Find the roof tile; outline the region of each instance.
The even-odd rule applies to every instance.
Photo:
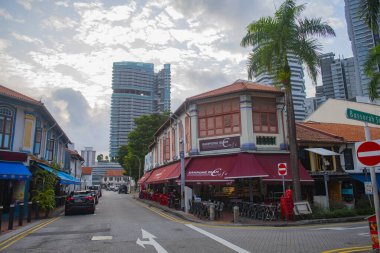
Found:
[[[107,170],[106,175],[105,173],[105,177],[109,177],[111,176],[118,177],[123,176],[123,174],[124,170]]]
[[[38,105],[43,105],[43,103],[27,96],[15,91],[8,88],[4,86],[0,85],[0,95],[3,95],[9,97],[26,102]]]

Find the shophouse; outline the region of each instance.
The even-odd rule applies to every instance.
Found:
[[[66,157],[65,166],[69,168],[65,170],[67,171],[66,172],[75,178],[76,178],[80,179],[82,174],[82,165],[84,162],[84,160],[82,156],[78,154],[78,152],[74,150],[66,149]],[[81,186],[82,185],[77,184],[74,184],[70,185],[70,191],[75,190],[79,190]]]
[[[124,170],[107,170],[105,174],[102,178],[102,185],[106,185],[108,187],[119,188],[121,184],[126,184],[128,181],[126,176],[124,176]]]
[[[167,193],[179,186],[181,170],[180,156],[184,156],[185,177],[186,185],[191,189],[192,194],[203,199],[218,199],[225,202],[245,200],[254,201],[278,201],[283,191],[282,178],[278,173],[278,163],[287,163],[287,174],[284,179],[287,188],[292,186],[292,168],[290,168],[290,154],[288,148],[288,140],[284,101],[284,92],[273,87],[247,81],[237,80],[233,84],[188,98],[168,119],[155,134],[155,141],[150,147],[151,152],[145,158],[151,160],[151,166],[146,166],[146,172],[138,182],[143,188],[147,187],[155,191]],[[299,167],[303,197],[314,182],[300,162]]]
[[[88,186],[92,186],[92,168],[90,167],[82,167],[81,184],[81,189],[87,189]]]
[[[4,208],[6,213],[10,204],[17,202],[27,202],[31,197],[32,192],[29,187],[31,182],[33,172],[39,169],[44,169],[52,172],[52,167],[58,167],[63,165],[67,146],[70,140],[46,108],[42,102],[33,99],[22,94],[0,85],[0,192],[0,203]],[[61,171],[56,171],[61,185],[75,184],[80,181]]]

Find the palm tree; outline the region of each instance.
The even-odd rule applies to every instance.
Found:
[[[294,197],[296,201],[301,199],[301,191],[299,174],[295,122],[292,94],[291,71],[288,60],[289,55],[293,55],[299,59],[306,67],[315,85],[318,72],[320,50],[321,52],[321,46],[313,36],[319,36],[324,37],[331,36],[335,36],[334,30],[326,23],[319,19],[300,18],[305,6],[296,4],[294,0],[286,0],[275,13],[274,17],[263,17],[247,26],[247,33],[240,43],[245,47],[252,46],[254,47],[248,58],[247,69],[248,67],[248,78],[251,80],[255,73],[267,72],[272,75],[276,86],[283,86],[285,90],[288,129],[289,133],[289,141],[291,156],[291,165],[293,177],[293,181]]]
[[[366,74],[370,79],[368,86],[369,99],[373,100],[379,98],[378,89],[380,86],[380,71],[379,73],[380,65],[380,44],[374,39],[375,46],[370,50],[367,60],[365,64],[365,68],[364,70]],[[380,0],[361,0],[359,13],[360,17],[364,19],[365,22],[373,33],[373,38],[377,37],[379,30],[378,22],[380,14]]]

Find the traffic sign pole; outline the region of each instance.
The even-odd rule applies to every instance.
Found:
[[[380,226],[380,214],[379,197],[378,193],[377,180],[376,176],[375,167],[371,166],[370,169],[371,180],[373,191],[373,195],[375,208],[376,218],[377,227],[379,230]],[[367,122],[365,122],[365,133],[366,141],[370,141],[371,139],[369,128]]]
[[[283,189],[283,196],[285,196],[285,180],[284,175],[282,175],[282,179]]]

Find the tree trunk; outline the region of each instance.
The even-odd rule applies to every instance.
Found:
[[[285,92],[286,98],[287,118],[288,134],[290,150],[290,155],[291,167],[293,179],[293,187],[294,201],[298,201],[302,199],[301,192],[300,177],[299,175],[298,156],[297,140],[296,133],[296,127],[294,111],[292,96],[291,86],[288,88],[286,88],[286,94]]]

